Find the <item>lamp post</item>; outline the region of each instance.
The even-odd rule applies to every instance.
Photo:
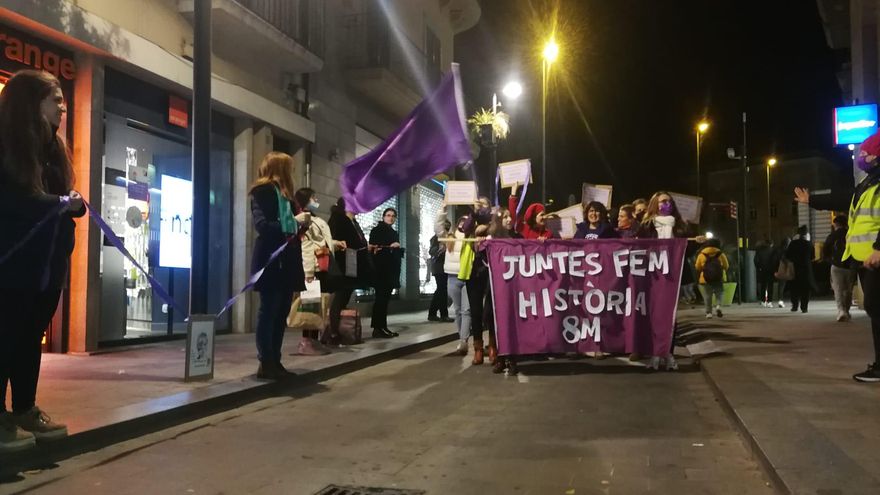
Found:
[[[697,180],[696,195],[701,197],[701,175],[700,158],[702,139],[702,135],[708,131],[710,125],[707,121],[703,120],[697,124],[695,133],[696,137],[696,158]]]
[[[497,137],[495,127],[498,115],[497,108],[503,105],[498,100],[497,92],[493,92],[492,99],[492,123],[490,126],[490,136],[487,143],[491,153],[491,164],[496,173],[498,168],[497,149],[499,141],[505,139],[506,133]],[[522,94],[523,90],[522,85],[516,81],[510,81],[503,86],[502,90],[502,94],[510,100],[515,100]],[[481,142],[486,146],[487,140],[482,138]],[[499,199],[495,197],[496,203]],[[497,189],[494,194],[497,196]]]
[[[544,46],[542,64],[542,170],[541,174],[542,190],[542,203],[546,203],[546,164],[547,160],[546,145],[546,114],[548,83],[549,72],[551,64],[558,58],[559,48],[555,40],[551,37]]]
[[[767,188],[767,201],[768,237],[772,239],[772,230],[771,199],[770,174],[771,168],[777,164],[777,159],[774,157],[772,157],[767,160],[766,172]]]

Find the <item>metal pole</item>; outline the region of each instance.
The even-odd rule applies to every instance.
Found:
[[[743,185],[743,193],[742,191],[743,202],[742,215],[741,213],[743,228],[741,234],[743,239],[741,249],[743,253],[740,259],[745,259],[745,251],[748,247],[748,217],[750,213],[748,201],[748,176],[749,170],[747,160],[747,113],[743,111],[742,118],[743,138],[742,161]],[[739,284],[741,288],[738,292],[738,302],[741,304],[745,277],[746,273],[745,267],[740,262],[740,277]]]
[[[700,132],[698,129],[696,132],[696,154],[697,176],[697,186],[696,188],[697,192],[696,194],[699,198],[701,190],[701,181],[700,158],[700,149],[701,145]]]
[[[768,227],[767,225],[768,238],[772,238],[771,215],[771,205],[770,172],[771,167],[768,162],[766,169],[767,183],[767,211]]]
[[[739,249],[737,249],[737,263],[739,268],[740,266],[740,271],[743,275],[738,282],[737,301],[738,305],[742,305],[742,293],[745,287],[744,282],[744,278],[745,270],[743,266],[744,253]],[[740,232],[738,218],[735,223],[736,223],[736,232],[737,242],[739,242]],[[737,214],[740,215],[741,214],[738,210]]]
[[[542,63],[542,170],[541,175],[542,189],[541,200],[543,204],[546,204],[546,163],[547,159],[546,144],[546,103],[548,80],[548,65],[546,59]]]
[[[207,314],[209,239],[210,177],[211,86],[211,22],[212,0],[196,0],[194,4],[193,85],[192,169],[193,188],[192,259],[190,282],[190,314]]]

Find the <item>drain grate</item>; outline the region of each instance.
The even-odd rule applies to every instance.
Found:
[[[424,495],[426,492],[422,490],[414,490],[390,488],[330,485],[313,495]]]

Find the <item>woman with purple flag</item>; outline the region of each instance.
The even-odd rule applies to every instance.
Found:
[[[397,219],[397,211],[393,208],[386,208],[383,212],[382,220],[371,230],[369,242],[373,256],[376,273],[374,282],[375,290],[375,297],[371,322],[373,338],[391,338],[400,335],[388,329],[387,318],[388,308],[393,290],[400,287],[400,275],[403,252],[399,240],[399,234],[393,227]]]
[[[24,70],[13,75],[0,94],[0,229],[3,233],[0,243],[0,313],[6,318],[0,328],[0,397],[3,401],[0,411],[0,453],[16,451],[34,446],[36,441],[47,441],[67,436],[67,426],[54,422],[35,404],[42,352],[42,336],[56,310],[61,292],[67,285],[70,258],[74,245],[74,217],[82,217],[86,212],[82,197],[72,188],[75,181],[68,149],[58,133],[66,108],[63,94],[57,79],[47,72]],[[8,384],[12,393],[12,413],[7,411],[5,402]]]
[[[254,244],[251,274],[264,270],[254,286],[260,297],[260,305],[257,318],[256,339],[259,361],[257,377],[275,380],[284,378],[292,374],[285,369],[281,362],[281,351],[287,318],[295,293],[306,290],[300,236],[309,225],[311,220],[309,212],[300,212],[295,199],[295,188],[292,178],[295,171],[295,164],[292,157],[284,153],[270,152],[264,158],[259,169],[259,177],[250,190],[252,219],[257,235]],[[282,255],[267,265],[269,259],[274,252],[283,247]]]

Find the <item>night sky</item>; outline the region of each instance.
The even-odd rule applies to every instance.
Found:
[[[561,59],[553,67],[548,102],[548,195],[563,203],[571,192],[580,200],[580,182],[614,184],[614,204],[663,189],[692,193],[696,166],[694,124],[704,116],[713,124],[702,145],[702,171],[735,165],[725,157],[727,147],[739,147],[742,141],[741,112],[749,114],[748,142],[750,162],[762,162],[768,156],[814,151],[845,163],[832,146],[832,108],[842,103],[833,54],[827,46],[815,0],[672,0],[484,0],[479,24],[456,37],[455,58],[460,64],[469,115],[481,106],[490,107],[493,90],[499,93],[506,79],[517,78],[525,85],[525,95],[515,102],[505,102],[503,109],[511,115],[512,134],[499,150],[499,161],[530,157],[535,175],[540,174],[541,138],[541,51],[546,34],[555,24]],[[539,199],[540,187],[534,187],[529,199]]]

